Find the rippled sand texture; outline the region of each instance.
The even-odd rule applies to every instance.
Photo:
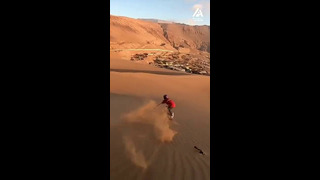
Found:
[[[110,93],[111,97],[110,106],[110,176],[111,180],[181,180],[206,180],[210,178],[210,109],[210,85],[208,76],[192,75],[153,67],[148,65],[138,64],[129,61],[121,60],[111,55],[110,83]],[[163,94],[168,94],[176,103],[177,107],[174,109],[175,117],[174,121],[167,120],[166,109],[164,105],[155,108],[157,104],[161,102]],[[201,148],[206,154],[204,156],[197,151],[194,146]]]

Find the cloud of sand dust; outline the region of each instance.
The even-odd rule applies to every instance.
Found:
[[[162,143],[166,142],[170,142],[174,139],[172,138],[178,133],[170,128],[170,121],[168,118],[167,113],[164,108],[159,108],[155,109],[156,105],[157,105],[155,101],[150,101],[150,102],[127,114],[122,117],[126,125],[130,125],[129,128],[135,128],[134,132],[129,129],[126,130],[127,135],[123,137],[123,140],[125,147],[126,152],[132,162],[139,167],[146,169],[151,162],[153,157],[156,155],[158,150],[156,146],[150,144],[149,148],[153,148],[153,154],[148,160],[140,149],[140,152],[137,144],[141,143],[141,140],[134,140],[136,136],[149,138],[149,140],[153,141],[152,138],[154,137]],[[147,128],[141,130],[136,128],[138,127]],[[147,141],[143,141],[143,143],[148,143]],[[135,125],[137,126],[130,126]]]
[[[129,155],[130,158],[132,162],[138,166],[144,168],[142,169],[146,169],[148,165],[147,166],[147,162],[142,152],[141,151],[139,152],[137,151],[135,146],[132,140],[127,137],[124,137],[124,142],[126,150]]]
[[[136,110],[129,113],[123,116],[123,120],[124,119],[126,123],[139,123],[152,125],[154,129],[154,132],[157,138],[162,142],[170,142],[174,139],[173,138],[177,133],[177,132],[171,129],[170,126],[170,121],[165,110],[158,108],[160,109],[155,109],[156,105],[157,105],[155,101],[150,101],[150,102],[141,107]]]

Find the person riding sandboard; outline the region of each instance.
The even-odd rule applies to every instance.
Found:
[[[171,120],[172,120],[174,116],[174,112],[171,110],[176,107],[175,102],[173,100],[169,99],[167,95],[164,95],[163,98],[164,100],[159,104],[158,105],[158,106],[162,104],[167,104],[168,113],[170,116]]]

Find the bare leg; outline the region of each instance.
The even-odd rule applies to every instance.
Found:
[[[169,113],[168,113],[171,117],[172,118],[173,118],[174,114],[172,110],[173,109],[168,107],[168,109]]]
[[[171,109],[173,109],[168,107],[168,113],[171,117],[172,116],[172,112]]]

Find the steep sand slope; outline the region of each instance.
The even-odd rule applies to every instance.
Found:
[[[125,17],[111,16],[110,14],[110,43],[112,49],[133,48],[157,48],[161,47],[164,49],[174,49],[170,46],[160,46],[162,43],[169,44],[168,40],[163,36],[163,31],[161,27],[158,23],[148,22],[140,20]]]
[[[210,85],[209,83],[210,77],[206,76],[190,75],[179,72],[175,72],[146,65],[138,64],[128,61],[122,61],[118,59],[111,58],[110,67],[110,94],[111,96],[110,107],[111,112],[110,117],[110,178],[113,180],[132,179],[143,180],[190,180],[198,179],[205,180],[210,179],[210,131],[209,127],[210,123],[210,112],[209,108],[210,104]],[[175,120],[172,122],[167,119],[164,105],[154,109],[155,105],[161,101],[163,94],[167,94],[176,101],[177,106],[175,109]],[[194,145],[200,148],[207,154],[204,156],[198,153],[193,147]]]

